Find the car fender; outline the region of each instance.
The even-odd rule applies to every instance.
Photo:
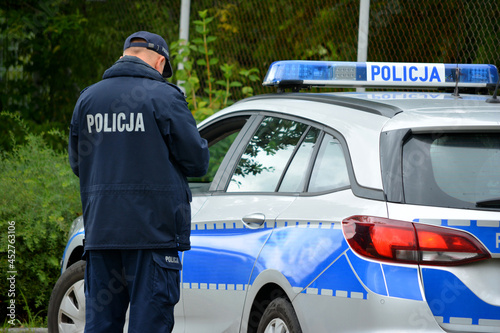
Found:
[[[84,229],[82,228],[73,234],[67,243],[66,247],[64,251],[62,260],[61,265],[61,274],[74,262],[70,262],[70,260],[73,260],[72,255],[74,253],[79,253],[75,252],[79,247],[83,248],[84,239],[85,238]],[[80,251],[83,255],[83,249]],[[78,258],[76,261],[80,260],[82,258]]]
[[[254,280],[247,293],[243,310],[240,332],[247,332],[248,323],[251,318],[251,310],[255,300],[260,291],[262,291],[266,286],[275,285],[275,288],[281,289],[289,300],[293,302],[293,300],[297,295],[292,286],[285,276],[280,272],[274,269],[266,269],[261,272]],[[283,295],[283,293],[276,291],[276,295],[267,295],[271,298],[275,298]],[[259,309],[258,310],[263,312],[265,308]]]

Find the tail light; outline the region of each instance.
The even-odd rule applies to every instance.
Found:
[[[369,216],[353,216],[343,220],[342,224],[345,237],[351,248],[360,255],[369,258],[382,261],[412,264],[435,265],[449,266],[462,264],[490,258],[491,256],[485,247],[473,236],[463,231],[442,227]]]

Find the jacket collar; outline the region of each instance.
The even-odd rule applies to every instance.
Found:
[[[117,61],[109,68],[105,71],[102,78],[105,79],[115,77],[122,77],[126,76],[133,77],[140,77],[147,78],[163,82],[166,81],[160,73],[138,57],[130,56],[124,56]]]

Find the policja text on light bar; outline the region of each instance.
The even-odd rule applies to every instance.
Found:
[[[381,62],[347,62],[325,61],[279,61],[272,63],[263,82],[264,86],[278,86],[292,82],[307,86],[322,87],[366,87],[431,88],[456,87],[458,72],[458,87],[466,87],[483,88],[495,84],[498,80],[498,71],[494,65],[484,64],[451,64],[429,63],[403,63]]]

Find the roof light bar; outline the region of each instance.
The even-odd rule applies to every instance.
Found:
[[[498,79],[498,72],[496,66],[488,64],[451,64],[429,63],[367,62],[316,61],[298,60],[290,60],[288,61],[279,61],[272,63],[263,82],[263,86],[288,86],[337,87],[364,87],[427,88],[441,88],[445,87],[454,88],[457,80],[457,68],[459,74],[458,87],[484,88],[497,83]]]

